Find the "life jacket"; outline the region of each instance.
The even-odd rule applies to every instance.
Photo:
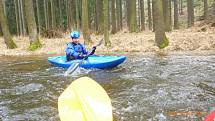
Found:
[[[65,51],[66,53],[66,55],[67,61],[76,59],[80,59],[79,56],[81,54],[88,54],[88,52],[87,52],[85,47],[83,47],[85,46],[79,43],[77,44],[73,42],[69,42],[71,43],[67,43],[67,47]]]

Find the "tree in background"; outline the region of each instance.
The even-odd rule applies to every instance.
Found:
[[[15,11],[16,25],[16,34],[19,35],[20,35],[19,26],[19,22],[18,24],[19,19],[18,12],[17,1],[19,0],[14,0],[14,5]]]
[[[144,7],[145,3],[144,5],[144,0],[140,0],[140,4],[141,16],[141,31],[144,31],[145,29],[145,12]]]
[[[39,36],[38,35],[36,23],[34,14],[33,5],[33,1],[31,0],[24,0],[25,13],[26,17],[25,15],[26,18],[28,30],[30,42],[29,50],[33,51],[34,50],[35,50],[41,47],[42,46],[39,40]]]
[[[99,34],[103,34],[103,28],[104,22],[103,7],[103,0],[96,0],[96,12],[95,10],[96,14],[96,20],[95,18],[96,24],[96,33]]]
[[[75,5],[76,11],[76,26],[77,30],[80,30],[80,22],[81,24],[80,19],[80,14],[79,3],[80,5],[79,0],[75,0],[75,3],[76,7]]]
[[[40,19],[41,19],[40,15],[39,2],[40,1],[36,0],[36,4],[37,8],[36,6],[37,10],[37,16],[38,30],[39,34],[41,31],[41,23]]]
[[[17,27],[17,31],[18,33],[16,34],[24,36],[27,34],[26,31],[26,24],[25,26],[26,23],[24,17],[24,11],[23,4],[23,0],[14,0],[15,9],[16,7],[18,8],[16,9],[15,10],[16,18],[17,22],[16,20]]]
[[[17,48],[16,44],[15,44],[9,31],[9,29],[7,19],[4,13],[3,1],[1,0],[0,1],[0,21],[1,29],[3,33],[5,43],[7,47],[7,48],[12,49]]]
[[[104,29],[103,27],[104,34],[105,46],[110,47],[111,45],[109,38],[109,5],[108,1],[110,0],[103,0],[103,5],[104,19]]]
[[[150,1],[152,0],[147,0],[148,10],[148,24],[149,30],[152,30],[152,23],[151,12],[152,14],[151,9],[151,2]]]
[[[136,0],[127,0],[128,4],[127,2],[128,12],[127,11],[128,16],[128,24],[129,32],[137,32],[137,24],[136,9]]]
[[[155,29],[155,41],[158,47],[161,49],[166,48],[164,47],[168,46],[169,42],[165,34],[165,26],[163,12],[163,8],[162,4],[163,5],[161,0],[152,0],[154,8],[153,6],[153,8],[154,14],[153,14]]]
[[[188,19],[188,27],[194,26],[194,13],[193,0],[187,0],[187,5]]]
[[[163,0],[163,11],[164,19],[165,27],[165,31],[169,32],[170,30],[171,32],[171,1],[169,0]]]
[[[76,17],[76,3],[75,5],[76,1],[72,0],[67,0],[69,1],[65,1],[67,2],[66,7],[67,21],[67,26],[70,31],[76,29],[76,23],[75,25]]]
[[[178,0],[174,0],[174,29],[179,29],[179,25],[178,18],[179,14],[178,13]]]
[[[116,0],[116,15],[117,27],[117,31],[120,31],[122,28],[122,0]]]
[[[88,10],[88,0],[82,0],[82,24],[83,36],[86,44],[90,43],[92,41],[90,37],[89,25]]]
[[[112,29],[111,33],[114,34],[116,33],[116,11],[115,13],[116,8],[115,10],[116,0],[111,0],[111,10],[112,14],[111,12],[112,18],[111,16],[112,20],[111,21],[112,25]]]
[[[208,16],[208,0],[204,0],[204,20],[207,20]]]
[[[50,0],[51,10],[51,27],[52,29],[56,28],[56,13],[55,6],[56,8],[55,1],[54,0]]]
[[[184,14],[183,9],[183,0],[179,0],[179,14],[182,15]]]
[[[47,9],[48,4],[48,1],[46,0],[44,0],[44,15],[45,27],[46,31],[49,27],[49,18],[47,12],[48,14],[48,7]]]

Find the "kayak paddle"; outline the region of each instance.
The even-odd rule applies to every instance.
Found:
[[[90,54],[86,56],[86,57],[79,61],[75,62],[72,64],[70,66],[64,74],[66,76],[71,73],[72,73],[78,68],[80,64],[84,62],[84,60],[86,60],[90,55]],[[96,45],[93,47],[97,47],[101,45],[103,41],[103,38],[102,38],[97,45]]]
[[[90,78],[86,77],[82,77],[72,82],[64,91],[59,97],[58,100],[58,106],[59,116],[61,121],[113,121],[113,119],[111,101],[108,95],[104,89],[97,82]]]

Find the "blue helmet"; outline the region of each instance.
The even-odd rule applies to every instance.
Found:
[[[78,31],[75,31],[71,32],[71,36],[70,34],[71,38],[79,38],[80,37],[80,33]]]

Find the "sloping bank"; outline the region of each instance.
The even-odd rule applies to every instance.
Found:
[[[209,31],[203,32],[198,30],[198,28],[192,28],[190,29],[181,30],[170,32],[171,33],[166,33],[170,41],[169,46],[166,48],[162,50],[164,52],[175,52],[190,51],[194,52],[205,51],[214,51],[215,53],[215,29],[213,28],[212,27]],[[154,39],[154,33],[150,32],[133,33],[121,32],[110,36],[110,40],[112,44],[112,47],[110,48],[105,47],[104,44],[98,47],[96,53],[103,54],[114,53],[118,54],[123,53],[132,53],[159,52],[160,50],[155,46]],[[29,43],[28,38],[26,37],[14,37],[14,39],[19,48],[15,49],[7,49],[4,43],[3,38],[0,38],[0,54],[1,56],[6,55],[12,56],[29,55],[40,55],[47,54],[60,55],[64,54],[64,50],[66,46],[66,43],[70,41],[70,37],[69,39],[65,34],[65,38],[61,38],[51,39],[42,38],[42,41],[43,47],[37,50],[32,52],[27,50]],[[89,49],[103,36],[99,36],[91,35],[91,37],[94,43],[91,44],[86,47]]]

